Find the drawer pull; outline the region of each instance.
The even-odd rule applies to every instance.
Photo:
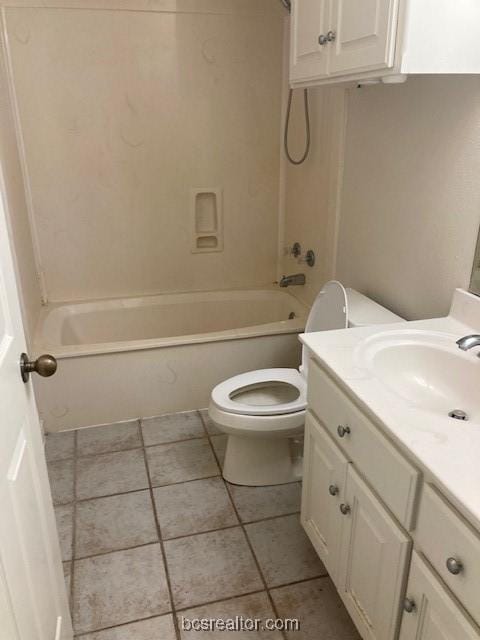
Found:
[[[407,597],[408,598],[405,598],[403,607],[405,612],[410,613],[411,613],[416,610],[416,605],[414,601],[411,599]]]
[[[341,512],[343,515],[347,515],[350,513],[351,509],[349,505],[342,503],[339,508]]]
[[[339,425],[337,428],[337,432],[339,437],[342,438],[346,435],[351,433],[350,427],[348,426]]]
[[[452,557],[449,557],[446,562],[446,566],[449,572],[454,575],[457,575],[461,573],[463,569],[463,565],[462,562]]]
[[[335,496],[339,493],[339,489],[336,485],[332,484],[333,485],[330,485],[328,490],[331,496]]]

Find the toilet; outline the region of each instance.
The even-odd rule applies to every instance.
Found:
[[[307,386],[309,349],[304,345],[302,353],[302,363],[299,369],[281,368],[254,370],[232,377],[217,385],[212,391],[209,409],[209,417],[228,436],[222,476],[230,483],[249,486],[261,486],[281,484],[301,479],[302,473],[302,440],[307,402]],[[345,289],[338,281],[329,281],[317,295],[308,317],[304,333],[400,322],[404,320],[353,289]]]

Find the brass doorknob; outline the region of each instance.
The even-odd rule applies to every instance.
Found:
[[[20,364],[21,376],[24,383],[28,382],[30,373],[36,372],[43,377],[50,377],[57,371],[57,361],[54,356],[47,354],[40,355],[35,361],[30,361],[26,353],[21,353]]]

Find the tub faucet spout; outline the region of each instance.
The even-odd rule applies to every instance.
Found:
[[[303,273],[296,274],[287,276],[284,275],[281,279],[279,283],[279,287],[287,287],[293,285],[305,285],[306,279]]]

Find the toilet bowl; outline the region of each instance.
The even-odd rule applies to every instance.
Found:
[[[309,351],[304,345],[300,369],[276,368],[251,371],[232,377],[217,385],[212,391],[209,408],[209,417],[228,436],[222,477],[235,485],[260,486],[282,484],[302,479],[302,440],[307,402],[307,386]],[[356,291],[344,288],[339,282],[333,281],[326,284],[315,300],[307,320],[305,332],[321,331],[373,324],[381,324],[403,321],[399,317]]]

